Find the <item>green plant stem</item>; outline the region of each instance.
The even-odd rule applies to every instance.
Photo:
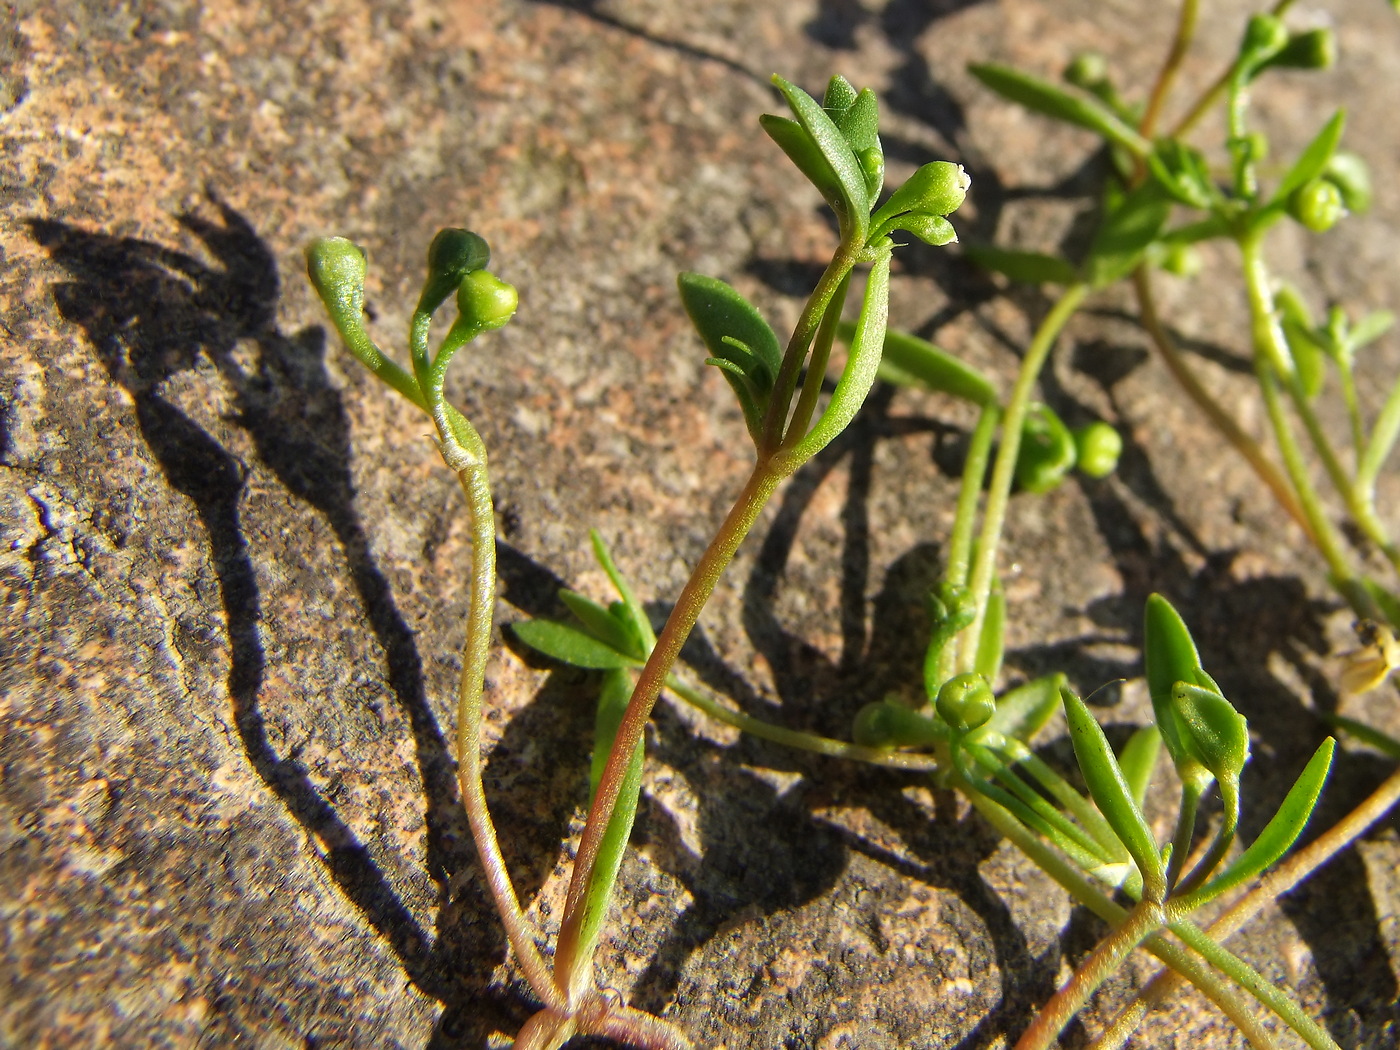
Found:
[[[1370,440],[1358,454],[1358,464],[1353,488],[1358,500],[1374,515],[1375,495],[1375,484],[1381,468],[1393,447],[1400,432],[1400,383],[1396,383],[1392,388],[1374,423]],[[1352,382],[1350,398],[1355,401],[1355,388]],[[1343,375],[1347,379],[1352,378],[1349,368]],[[1395,557],[1391,556],[1392,565],[1397,563]]]
[[[1172,852],[1168,862],[1166,878],[1169,889],[1174,886],[1188,858],[1200,801],[1210,782],[1201,785],[1195,778],[1187,777],[1183,783],[1176,828],[1172,841]]]
[[[1344,356],[1337,363],[1344,402],[1346,406],[1352,439],[1354,459],[1357,465],[1357,474],[1355,484],[1359,493],[1370,496],[1373,502],[1374,492],[1366,493],[1361,478],[1366,446],[1365,428],[1361,412],[1353,370],[1349,361]],[[1397,390],[1392,389],[1391,399],[1396,399]]]
[[[974,792],[963,792],[971,803],[992,826],[1016,846],[1080,903],[1109,923],[1122,923],[1128,912],[1101,892],[1095,884],[1077,868],[1027,829],[1008,811],[988,798]],[[1270,1048],[1272,1044],[1244,1000],[1196,958],[1179,946],[1158,935],[1152,935],[1143,946],[1169,967],[1175,976],[1194,985],[1212,1002],[1216,1004],[1257,1047]]]
[[[1170,49],[1154,83],[1138,129],[1139,133],[1149,141],[1153,138],[1163,105],[1191,43],[1197,22],[1199,4],[1198,0],[1182,0],[1177,26]]]
[[[1078,283],[1066,288],[1041,323],[1028,347],[1001,421],[1001,442],[995,462],[969,585],[976,608],[974,620],[959,636],[958,670],[969,671],[973,668],[994,575],[1004,521],[1014,479],[1023,423],[1038,376],[1058,335],[1090,291],[1088,284]]]
[[[804,382],[783,442],[784,447],[792,446],[807,433],[822,387],[831,350],[849,286],[852,270],[847,270],[844,278],[838,285],[823,315],[816,334]]]
[[[489,485],[484,448],[471,425],[456,413],[445,430],[440,422],[439,435],[447,464],[456,471],[467,502],[471,544],[469,580],[470,597],[458,698],[457,754],[459,787],[487,882],[518,964],[533,992],[548,1006],[558,1008],[564,1005],[518,901],[488,811],[482,779],[481,741],[484,678],[489,649],[496,586],[494,511]],[[447,419],[439,401],[435,415]]]
[[[1380,619],[1373,600],[1353,571],[1344,550],[1341,537],[1324,512],[1279,397],[1278,377],[1291,375],[1292,369],[1273,308],[1272,296],[1268,287],[1268,274],[1261,252],[1261,236],[1256,232],[1238,238],[1252,322],[1255,373],[1284,465],[1311,528],[1315,545],[1327,563],[1337,589],[1359,615],[1373,619]]]
[[[759,463],[765,463],[783,442],[793,395],[809,347],[832,299],[855,265],[858,249],[843,242],[827,267],[802,312],[787,345],[766,413],[758,449]]]
[[[672,675],[667,678],[666,689],[689,704],[721,722],[757,737],[805,751],[887,767],[922,772],[934,772],[940,767],[937,759],[931,755],[868,747],[785,728],[729,709],[701,691],[690,686]]]
[[[991,449],[1001,417],[1000,407],[988,404],[982,407],[970,441],[962,475],[954,521],[949,541],[948,556],[944,579],[949,585],[966,586],[970,565],[979,503],[990,459]],[[940,683],[955,675],[958,646],[955,638],[943,646],[938,655],[938,679]]]
[[[1287,480],[1257,442],[1250,437],[1205,389],[1183,357],[1174,340],[1159,319],[1149,271],[1143,266],[1134,273],[1134,283],[1142,323],[1172,376],[1222,436],[1244,457],[1284,511],[1303,529],[1311,542],[1317,543],[1312,526],[1297,500]]]
[[[1221,95],[1227,91],[1232,81],[1239,72],[1239,59],[1224,70],[1199,97],[1196,102],[1168,133],[1169,138],[1181,138],[1215,106]],[[1295,0],[1279,0],[1269,12],[1276,17],[1281,17],[1292,5]]]
[[[1205,933],[1216,942],[1224,942],[1256,916],[1265,906],[1303,881],[1347,847],[1385,816],[1400,799],[1400,770],[1396,771],[1351,813],[1261,879],[1251,891],[1238,900],[1219,916]],[[1180,986],[1181,980],[1176,974],[1163,972],[1153,979],[1137,995],[1144,1004],[1144,1010],[1155,1007]]]
[[[768,458],[761,458],[681,593],[638,680],[617,733],[594,800],[575,859],[555,954],[555,982],[571,1003],[590,983],[593,946],[580,941],[584,907],[602,838],[612,815],[630,756],[643,735],[645,725],[673,665],[718,580],[783,475],[772,469]]]
[[[1128,914],[1121,924],[1099,943],[1070,979],[1044,1006],[1016,1044],[1016,1050],[1045,1050],[1053,1044],[1066,1024],[1087,1002],[1090,997],[1118,967],[1126,955],[1163,924],[1163,911],[1159,904],[1145,900],[1138,903]]]

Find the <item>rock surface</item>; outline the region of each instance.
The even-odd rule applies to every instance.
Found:
[[[426,245],[438,226],[469,225],[491,241],[495,270],[522,290],[519,317],[455,364],[449,389],[488,441],[501,531],[499,622],[560,613],[559,585],[607,596],[586,540],[596,526],[657,614],[676,593],[749,467],[742,417],[687,326],[672,284],[682,268],[732,279],[783,329],[835,241],[820,209],[755,123],[778,104],[766,80],[774,70],[815,91],[833,71],[881,91],[892,182],[934,157],[963,161],[975,180],[961,235],[1045,249],[1074,234],[1092,172],[1090,138],[1014,111],[974,84],[964,64],[991,57],[1052,77],[1078,49],[1103,50],[1130,85],[1151,77],[1172,30],[1172,5],[1116,0],[754,0],[676,5],[638,0],[249,1],[223,5],[20,1],[0,36],[0,251],[0,1045],[20,1047],[473,1047],[505,1045],[531,1011],[482,887],[456,794],[451,746],[466,537],[457,492],[413,410],[386,394],[337,347],[302,274],[304,244],[334,231],[367,248],[371,328],[382,346],[400,346]],[[985,1047],[1011,1039],[1103,930],[957,802],[914,778],[786,752],[662,704],[617,923],[599,953],[604,983],[716,1048]],[[1217,676],[1256,729],[1251,836],[1324,733],[1303,697],[1331,700],[1326,659],[1347,633],[1305,540],[1184,402],[1132,323],[1120,289],[1071,324],[1043,392],[1075,424],[1099,415],[1121,425],[1129,443],[1120,475],[1014,503],[1006,556],[1012,679],[1061,666],[1084,692],[1136,672],[1141,603],[1155,589],[1179,602]],[[851,432],[782,491],[718,593],[687,656],[694,674],[757,715],[841,737],[859,706],[917,680],[922,601],[947,533],[964,410],[935,397],[878,389]],[[1337,2],[1342,64],[1318,77],[1280,76],[1257,100],[1278,157],[1290,157],[1339,103],[1350,107],[1349,142],[1377,171],[1377,210],[1317,239],[1282,230],[1274,254],[1317,305],[1400,306],[1394,74],[1400,66],[1400,22],[1375,0]],[[594,681],[533,657],[504,631],[490,668],[488,788],[518,885],[542,931],[552,936],[581,819]],[[1243,950],[1349,1046],[1396,1045],[1397,842],[1389,823],[1261,921]],[[951,252],[910,248],[897,271],[893,315],[1007,381],[1047,299],[999,289]],[[1247,429],[1263,430],[1246,374],[1242,296],[1227,252],[1208,253],[1202,279],[1161,285],[1171,320]],[[1142,1046],[1226,1047],[1242,1040],[1202,999],[1183,996],[1149,1021]],[[1228,59],[1247,5],[1212,3],[1184,81],[1197,89]],[[1325,809],[1340,815],[1389,770],[1364,750],[1343,761]],[[1135,957],[1071,1036],[1089,1036],[1152,968]],[[1098,697],[1110,727],[1142,720],[1143,690],[1136,682]],[[1400,350],[1392,334],[1368,362],[1366,403],[1378,405]],[[1393,725],[1385,690],[1369,714]]]

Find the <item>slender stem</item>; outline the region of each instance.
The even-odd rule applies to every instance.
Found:
[[[857,250],[843,243],[831,260],[804,308],[786,348],[764,420],[758,451],[760,463],[765,462],[781,445],[792,397],[808,349],[831,300],[854,266]]]
[[[1284,991],[1201,929],[1188,921],[1182,920],[1169,923],[1170,930],[1215,969],[1226,975],[1274,1012],[1314,1050],[1339,1050],[1337,1044],[1319,1024],[1306,1014],[1298,1003]]]
[[[1138,129],[1140,134],[1148,140],[1153,138],[1163,105],[1188,50],[1196,27],[1199,5],[1198,0],[1182,0],[1176,31],[1168,54],[1156,78]]]
[[[1183,782],[1176,829],[1172,841],[1172,851],[1166,871],[1166,881],[1169,888],[1173,888],[1188,857],[1195,827],[1200,800],[1209,782],[1202,784],[1195,778],[1186,778]]]
[[[970,802],[993,827],[1015,845],[1080,903],[1109,923],[1122,923],[1128,912],[1103,894],[1094,883],[1056,850],[1044,843],[1005,809],[993,801],[975,792],[964,792]],[[1191,983],[1222,1010],[1256,1046],[1270,1050],[1272,1046],[1245,1001],[1196,957],[1178,945],[1159,935],[1153,935],[1146,940],[1144,947],[1170,968],[1179,985],[1181,979]]]
[[[887,767],[922,772],[932,772],[940,768],[936,756],[863,746],[782,727],[729,709],[701,691],[686,684],[672,675],[667,678],[666,689],[688,703],[719,721],[757,737],[805,751]]]
[[[596,1023],[589,1027],[590,1032],[642,1050],[691,1050],[692,1045],[682,1032],[672,1024],[645,1012],[624,1006],[611,1006]]]
[[[970,440],[961,481],[954,522],[949,541],[949,553],[944,578],[952,586],[966,586],[969,572],[978,507],[990,459],[990,452],[1001,417],[1001,409],[995,405],[984,405]],[[944,644],[938,654],[937,671],[938,685],[956,673],[959,646],[956,636]]]
[[[1008,503],[1014,479],[1023,423],[1037,378],[1060,331],[1082,302],[1089,290],[1088,284],[1078,283],[1066,288],[1039,326],[1027,350],[1002,419],[1000,447],[996,458],[981,531],[969,583],[976,610],[973,623],[960,634],[959,668],[964,671],[972,671],[993,578]]]
[[[1396,771],[1354,810],[1331,828],[1260,880],[1254,888],[1219,916],[1205,933],[1216,942],[1224,942],[1256,916],[1265,906],[1293,888],[1347,847],[1387,814],[1400,798],[1400,770]],[[1143,1011],[1157,1006],[1182,985],[1182,979],[1177,973],[1165,972],[1158,975],[1138,993],[1137,1000],[1143,1004]]]
[[[1219,98],[1228,88],[1239,70],[1239,59],[1235,59],[1201,95],[1185,116],[1180,119],[1170,132],[1168,137],[1181,138],[1215,105]],[[1278,0],[1270,12],[1276,17],[1283,16],[1295,0]]]
[[[1312,530],[1314,544],[1327,562],[1335,587],[1360,615],[1375,619],[1380,618],[1372,599],[1354,573],[1344,550],[1341,537],[1324,512],[1279,397],[1277,377],[1291,375],[1291,370],[1268,286],[1268,273],[1262,258],[1260,234],[1243,235],[1239,240],[1252,323],[1255,372],[1284,465]]]
[[[555,955],[555,981],[572,1002],[591,980],[591,958],[594,945],[581,943],[580,937],[585,901],[602,838],[613,812],[626,768],[669,672],[720,577],[782,476],[761,459],[684,587],[641,674],[620,725],[594,799],[574,863]]]
[[[533,992],[550,1007],[562,1007],[564,1002],[540,953],[521,908],[502,855],[487,806],[482,779],[481,737],[484,680],[495,601],[495,551],[494,514],[484,454],[457,471],[466,498],[472,544],[470,568],[470,599],[459,689],[457,745],[458,785],[487,881],[516,959]],[[446,447],[461,447],[453,431],[439,431]]]
[[[1263,450],[1207,392],[1181,354],[1174,340],[1159,319],[1149,273],[1146,268],[1141,268],[1133,275],[1142,323],[1174,379],[1225,439],[1244,457],[1284,511],[1304,530],[1310,541],[1316,543],[1312,527],[1296,498],[1286,478]]]
[[[1342,355],[1337,363],[1344,402],[1346,406],[1352,439],[1354,460],[1357,466],[1356,486],[1361,490],[1361,469],[1364,461],[1366,441],[1364,423],[1362,418],[1353,369],[1346,355]],[[1392,390],[1392,398],[1396,396],[1396,391]]]
[[[1041,1010],[1016,1045],[1016,1050],[1045,1050],[1052,1045],[1065,1025],[1083,1007],[1094,992],[1117,969],[1124,957],[1147,937],[1162,926],[1164,917],[1161,905],[1145,900],[1137,904],[1118,927],[1099,943],[1066,983]]]
[[[783,448],[790,448],[805,436],[819,397],[836,331],[849,286],[852,271],[848,270],[836,289],[823,315],[815,339],[811,357],[798,401],[782,443]]]

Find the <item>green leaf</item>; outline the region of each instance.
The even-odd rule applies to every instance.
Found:
[[[850,144],[822,107],[808,93],[775,74],[771,80],[785,98],[798,122],[825,159],[835,177],[840,193],[839,201],[833,203],[843,228],[843,240],[864,244],[867,235],[871,203],[863,170]]]
[[[1013,68],[993,63],[971,64],[968,70],[986,86],[1006,98],[1040,114],[1088,129],[1139,157],[1146,157],[1151,145],[1096,98],[1075,96],[1048,82]]]
[[[1339,109],[1305,149],[1280,183],[1275,192],[1272,203],[1285,202],[1293,192],[1321,176],[1335,153],[1345,127],[1345,111]]]
[[[997,578],[988,598],[974,661],[974,669],[990,683],[994,683],[1001,670],[1004,648],[1004,634],[1006,605],[1005,594]]]
[[[1060,705],[1060,692],[1066,681],[1064,674],[1056,672],[1028,682],[1005,693],[999,699],[996,712],[984,728],[984,732],[991,731],[1026,742],[1030,741],[1048,722]]]
[[[996,387],[984,374],[951,354],[924,340],[904,332],[887,330],[884,341],[881,378],[885,378],[886,370],[891,371],[896,378],[891,380],[899,385],[916,386],[961,398],[981,406],[996,405],[999,399]],[[842,322],[837,331],[843,341],[849,342],[854,332],[854,323]]]
[[[855,101],[858,96],[856,90],[845,77],[838,75],[833,75],[829,81],[821,104],[835,122],[837,115],[848,109]]]
[[[1356,738],[1360,742],[1375,749],[1392,758],[1400,759],[1400,741],[1389,735],[1359,721],[1324,711],[1318,711],[1319,716],[1335,729],[1341,730]]]
[[[918,212],[910,212],[897,217],[880,229],[881,235],[888,235],[897,230],[904,230],[914,235],[931,246],[940,247],[957,241],[956,231],[950,222],[942,216]]]
[[[1221,199],[1204,156],[1201,152],[1175,139],[1164,139],[1157,142],[1147,162],[1153,175],[1172,198],[1181,203],[1202,210],[1209,210]]]
[[[740,401],[750,433],[756,439],[781,364],[782,354],[777,337],[758,311],[739,292],[726,282],[699,274],[687,272],[679,275],[677,281],[683,305],[712,356],[712,362],[720,367]]]
[[[970,244],[964,247],[964,253],[973,261],[984,268],[1001,274],[1015,282],[1033,284],[1050,283],[1070,286],[1078,281],[1079,275],[1075,267],[1065,259],[1040,253],[1002,249],[990,245]]]
[[[609,609],[583,595],[568,589],[561,589],[558,596],[584,626],[586,632],[610,648],[639,659],[646,659],[630,626],[612,614]]]
[[[1148,181],[1131,191],[1109,211],[1091,244],[1084,268],[1091,283],[1096,287],[1102,287],[1124,277],[1137,267],[1150,245],[1159,238],[1170,214],[1171,202],[1157,181]]]
[[[1163,596],[1154,593],[1147,599],[1144,624],[1144,648],[1145,674],[1158,728],[1167,751],[1182,778],[1193,782],[1196,790],[1203,790],[1211,777],[1193,750],[1172,700],[1172,693],[1176,683],[1183,682],[1220,692],[1201,666],[1199,655],[1189,631],[1177,612]]]
[[[1351,330],[1349,342],[1353,350],[1359,349],[1377,339],[1388,331],[1395,324],[1395,315],[1386,309],[1372,312],[1363,317]]]
[[[1285,798],[1280,808],[1254,841],[1234,863],[1195,894],[1183,899],[1183,905],[1208,900],[1261,874],[1279,860],[1298,838],[1315,808],[1329,772],[1335,748],[1335,740],[1328,738],[1319,747]]]
[[[1159,237],[1159,244],[1170,246],[1195,244],[1207,240],[1230,236],[1232,232],[1230,223],[1220,215],[1212,215],[1211,217],[1167,231]]]
[[[878,103],[875,93],[866,87],[857,94],[849,106],[845,107],[839,115],[832,114],[832,119],[857,155],[866,150],[880,148]]]
[[[831,165],[800,123],[789,119],[765,113],[759,119],[761,127],[818,190],[826,201],[839,215],[843,215],[845,206],[841,183]]]
[[[885,249],[876,259],[868,276],[862,304],[852,336],[847,362],[825,409],[807,434],[793,448],[791,454],[796,465],[805,462],[823,448],[847,426],[859,410],[874,383],[880,360],[887,326],[889,279],[891,252]]]
[[[1076,758],[1092,798],[1138,867],[1143,879],[1145,899],[1161,901],[1165,893],[1165,871],[1153,836],[1101,728],[1083,701],[1067,687],[1061,693]]]
[[[656,637],[644,609],[626,579],[617,566],[599,530],[590,529],[590,541],[595,558],[603,569],[622,601],[621,616],[615,607],[610,609],[615,617],[628,624],[640,645],[643,653],[649,656],[656,643]]]
[[[1145,798],[1157,765],[1161,748],[1161,737],[1156,725],[1147,725],[1134,732],[1119,755],[1119,762],[1134,799],[1141,808],[1145,803]]]
[[[641,785],[644,760],[644,739],[639,739],[627,766],[612,814],[601,840],[590,880],[585,892],[579,942],[586,950],[595,944],[612,900],[616,880],[635,818]],[[626,671],[616,670],[605,674],[596,723],[594,765],[600,778],[605,761],[599,765],[597,758],[599,752],[610,751],[632,690],[632,679]],[[587,958],[591,951],[585,950],[580,957]]]
[[[611,670],[640,666],[641,661],[618,650],[573,627],[553,621],[538,619],[511,624],[511,629],[520,640],[543,654],[568,665],[589,669]]]

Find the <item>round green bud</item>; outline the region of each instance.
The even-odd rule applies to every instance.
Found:
[[[859,150],[857,154],[867,190],[872,201],[877,198],[884,184],[885,170],[883,151],[877,146]]]
[[[1333,155],[1323,173],[1323,178],[1337,187],[1348,211],[1358,213],[1368,210],[1372,201],[1372,185],[1368,167],[1364,160],[1355,153],[1340,151]]]
[[[1268,157],[1270,149],[1269,141],[1264,132],[1258,130],[1247,133],[1244,140],[1247,147],[1248,157],[1251,161],[1259,162],[1264,160]]]
[[[488,331],[503,327],[510,319],[518,307],[518,294],[515,288],[486,270],[475,270],[462,278],[457,291],[457,303],[460,314],[459,324],[470,325],[478,331]]]
[[[418,306],[419,311],[432,313],[456,290],[465,276],[471,272],[484,269],[490,262],[490,247],[482,237],[468,230],[456,228],[444,228],[437,233],[429,247],[427,255],[427,275]]]
[[[975,672],[966,672],[949,679],[940,687],[936,701],[936,708],[939,715],[955,732],[966,733],[985,725],[995,713],[996,703],[991,687],[983,676]]]
[[[1077,455],[1077,470],[1092,478],[1104,478],[1116,469],[1123,447],[1122,437],[1114,427],[1103,421],[1097,421],[1073,431]]]
[[[341,335],[362,328],[362,315],[367,264],[364,253],[345,237],[318,238],[306,250],[308,277]]]
[[[1083,52],[1076,55],[1062,73],[1065,81],[1084,90],[1091,91],[1105,83],[1108,78],[1108,64],[1104,56],[1097,52]]]
[[[1180,277],[1193,277],[1200,273],[1203,266],[1200,254],[1192,245],[1180,244],[1171,244],[1163,253],[1160,260],[1160,267],[1167,272]]]
[[[1074,437],[1060,418],[1047,405],[1035,404],[1026,415],[1016,465],[1015,476],[1017,484],[1024,491],[1039,494],[1052,491],[1075,465],[1077,453]]]
[[[1227,699],[1214,691],[1184,682],[1178,682],[1172,688],[1172,704],[1189,741],[1189,745],[1202,765],[1220,781],[1237,780],[1250,755],[1247,720],[1236,711]]]
[[[1315,232],[1323,232],[1333,227],[1347,212],[1341,191],[1334,183],[1322,178],[1309,181],[1290,195],[1287,205],[1289,214],[1304,227]]]
[[[1257,14],[1248,21],[1240,53],[1256,63],[1265,62],[1284,48],[1289,41],[1289,34],[1281,19],[1269,14]]]

